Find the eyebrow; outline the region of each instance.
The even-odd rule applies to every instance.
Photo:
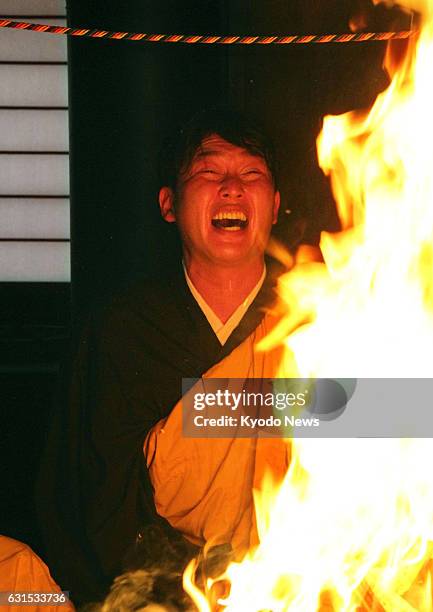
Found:
[[[192,160],[193,161],[195,160],[213,156],[221,156],[226,155],[224,151],[209,149],[199,149],[195,154]],[[245,149],[245,152],[250,155],[257,159],[262,160],[266,163],[266,161],[263,156],[259,154],[255,154]]]
[[[211,156],[219,156],[223,154],[223,152],[216,150],[206,149],[208,150],[198,150],[193,159],[198,159]]]

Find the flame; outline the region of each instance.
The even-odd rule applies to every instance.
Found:
[[[423,17],[420,33],[410,41],[404,54],[395,44],[387,49],[386,66],[392,78],[389,88],[379,96],[369,113],[354,112],[326,118],[318,142],[319,164],[330,177],[343,230],[338,234],[323,233],[320,245],[324,263],[300,260],[278,285],[288,314],[260,347],[263,351],[282,341],[287,349],[278,376],[323,377],[432,377],[431,353],[433,342],[433,0],[414,0],[405,6],[419,10]],[[427,439],[298,439],[292,443],[292,462],[283,484],[277,489],[268,477],[255,499],[260,545],[240,563],[230,565],[224,578],[231,582],[230,595],[218,604],[228,612],[257,611],[432,612],[433,524],[433,444]],[[203,612],[208,609],[195,598],[196,606]]]

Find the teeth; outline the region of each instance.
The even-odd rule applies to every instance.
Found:
[[[221,212],[213,216],[212,220],[221,220],[226,219],[237,220],[246,221],[247,219],[246,215],[242,212]]]

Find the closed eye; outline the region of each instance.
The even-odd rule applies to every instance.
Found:
[[[220,178],[222,174],[222,173],[215,169],[207,168],[205,168],[200,170],[196,173],[198,174],[212,180],[216,180]]]
[[[252,179],[257,178],[257,177],[262,175],[263,173],[261,170],[257,169],[251,169],[244,171],[242,174],[242,176],[248,179]]]

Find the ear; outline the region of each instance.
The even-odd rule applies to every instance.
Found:
[[[278,217],[278,213],[280,205],[280,200],[281,200],[279,191],[276,191],[274,195],[273,217],[273,222],[271,223],[276,224]]]
[[[169,187],[162,187],[159,192],[159,203],[161,214],[163,218],[166,222],[172,223],[176,221],[176,218],[174,204],[174,194],[173,190]]]

